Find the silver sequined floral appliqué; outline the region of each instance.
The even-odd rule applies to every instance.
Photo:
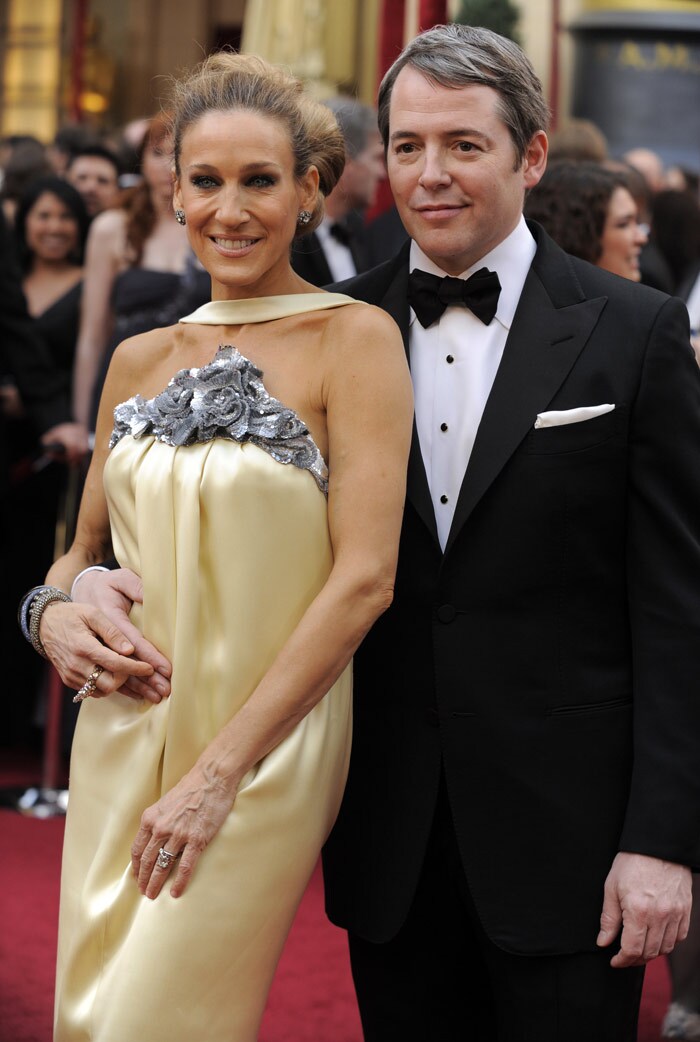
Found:
[[[113,448],[126,434],[137,438],[148,435],[171,446],[180,447],[221,438],[257,445],[279,462],[310,471],[324,494],[328,492],[328,471],[325,462],[308,429],[296,413],[268,394],[262,382],[262,372],[232,346],[220,347],[213,361],[201,367],[179,371],[160,394],[149,400],[137,395],[116,407],[114,413],[115,423],[109,447]]]

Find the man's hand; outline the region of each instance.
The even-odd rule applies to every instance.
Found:
[[[150,701],[159,701],[170,694],[170,683],[171,667],[168,661],[140,632],[130,621],[128,615],[134,602],[143,603],[143,589],[141,579],[127,568],[108,571],[90,571],[76,583],[73,592],[74,602],[89,604],[98,609],[126,639],[133,647],[133,658],[152,666],[154,673],[150,676],[137,677],[130,675],[119,691],[132,697],[145,698]]]
[[[54,426],[44,433],[41,438],[42,446],[61,445],[63,450],[59,458],[63,461],[70,463],[77,463],[89,452],[88,433],[84,425],[76,423],[65,423]]]
[[[622,930],[620,951],[611,960],[611,966],[618,968],[642,965],[660,955],[670,953],[678,941],[684,940],[688,933],[691,904],[691,873],[688,867],[644,855],[622,852],[617,854],[605,884],[600,933],[597,939],[598,946],[603,947],[611,944]]]

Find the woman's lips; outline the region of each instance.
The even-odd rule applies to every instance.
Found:
[[[212,241],[219,251],[228,256],[239,256],[247,254],[256,244],[259,240],[248,237],[239,237],[235,238],[220,236],[212,236]]]

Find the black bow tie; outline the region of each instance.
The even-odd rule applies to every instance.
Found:
[[[337,222],[329,226],[329,233],[334,239],[346,247],[350,247],[351,235],[347,225]]]
[[[413,270],[409,276],[409,302],[421,324],[425,329],[439,319],[449,305],[459,305],[467,307],[486,325],[491,322],[496,313],[501,287],[498,275],[484,267],[465,280],[447,276],[442,278],[418,269]]]

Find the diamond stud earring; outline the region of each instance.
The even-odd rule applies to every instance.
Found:
[[[183,227],[186,223],[186,218],[185,211],[181,209],[177,209],[174,211],[174,215],[177,222]]]

